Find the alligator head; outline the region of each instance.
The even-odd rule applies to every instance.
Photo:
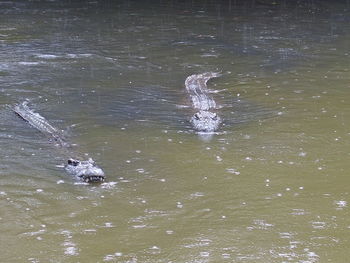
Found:
[[[216,113],[202,110],[194,114],[190,120],[190,121],[196,130],[203,132],[213,132],[218,129],[219,126],[222,120],[221,119]]]
[[[103,170],[95,164],[95,162],[90,158],[86,161],[82,161],[74,159],[70,158],[65,166],[65,169],[68,173],[73,175],[79,178],[85,182],[91,183],[98,182],[102,182],[105,180],[105,176]]]

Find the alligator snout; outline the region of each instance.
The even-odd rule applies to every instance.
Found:
[[[89,175],[87,176],[83,175],[79,177],[81,178],[81,180],[87,183],[99,183],[104,182],[105,178],[105,176],[93,176]]]
[[[67,164],[65,167],[66,171],[74,176],[78,177],[80,179],[85,182],[91,183],[95,183],[102,182],[105,180],[105,175],[102,169],[98,166],[95,163],[90,157],[90,159],[86,161],[82,161],[70,158],[67,162]]]
[[[208,111],[200,111],[196,113],[195,113],[191,119],[190,121],[196,130],[200,131],[201,132],[213,132],[217,130],[222,121],[221,119],[216,113]]]

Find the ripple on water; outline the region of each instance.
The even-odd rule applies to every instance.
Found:
[[[71,256],[75,256],[79,254],[77,246],[72,240],[73,236],[72,237],[72,232],[68,230],[62,230],[60,233],[64,236],[64,240],[62,244],[62,246],[64,249],[64,254],[67,255]]]
[[[119,252],[115,252],[114,254],[109,254],[104,257],[103,260],[104,261],[108,262],[109,261],[114,261],[118,260],[118,258],[123,256],[123,253]]]

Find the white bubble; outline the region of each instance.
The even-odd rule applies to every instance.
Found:
[[[117,182],[113,182],[114,181],[110,182],[106,182],[101,184],[101,187],[105,189],[109,189],[114,188],[117,184]]]
[[[238,175],[241,173],[234,168],[227,168],[226,170],[227,172],[233,174]]]
[[[315,221],[313,222],[311,222],[313,228],[316,229],[324,229],[326,227],[326,223],[325,222]]]
[[[76,247],[70,246],[72,247],[66,247],[65,250],[64,254],[69,255],[78,255],[78,253]]]
[[[114,260],[115,255],[106,255],[103,259],[103,261],[110,261]]]
[[[149,249],[156,249],[156,250],[160,249],[160,248],[156,246],[153,246]]]
[[[339,201],[335,201],[335,203],[338,207],[339,208],[343,208],[347,206],[347,201],[341,200]]]

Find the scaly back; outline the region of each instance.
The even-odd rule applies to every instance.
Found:
[[[186,78],[185,83],[186,89],[190,96],[193,106],[194,109],[202,110],[207,111],[211,109],[215,109],[216,107],[216,103],[214,99],[210,96],[209,91],[207,87],[207,82],[212,78],[218,77],[222,74],[219,73],[213,72],[207,72],[205,73],[192,75]]]
[[[13,109],[19,116],[29,123],[29,124],[43,133],[51,137],[56,141],[62,146],[67,146],[67,144],[64,140],[60,134],[60,131],[51,125],[44,117],[39,114],[34,112],[27,106],[28,102],[29,101],[25,101],[20,104],[17,104]]]

